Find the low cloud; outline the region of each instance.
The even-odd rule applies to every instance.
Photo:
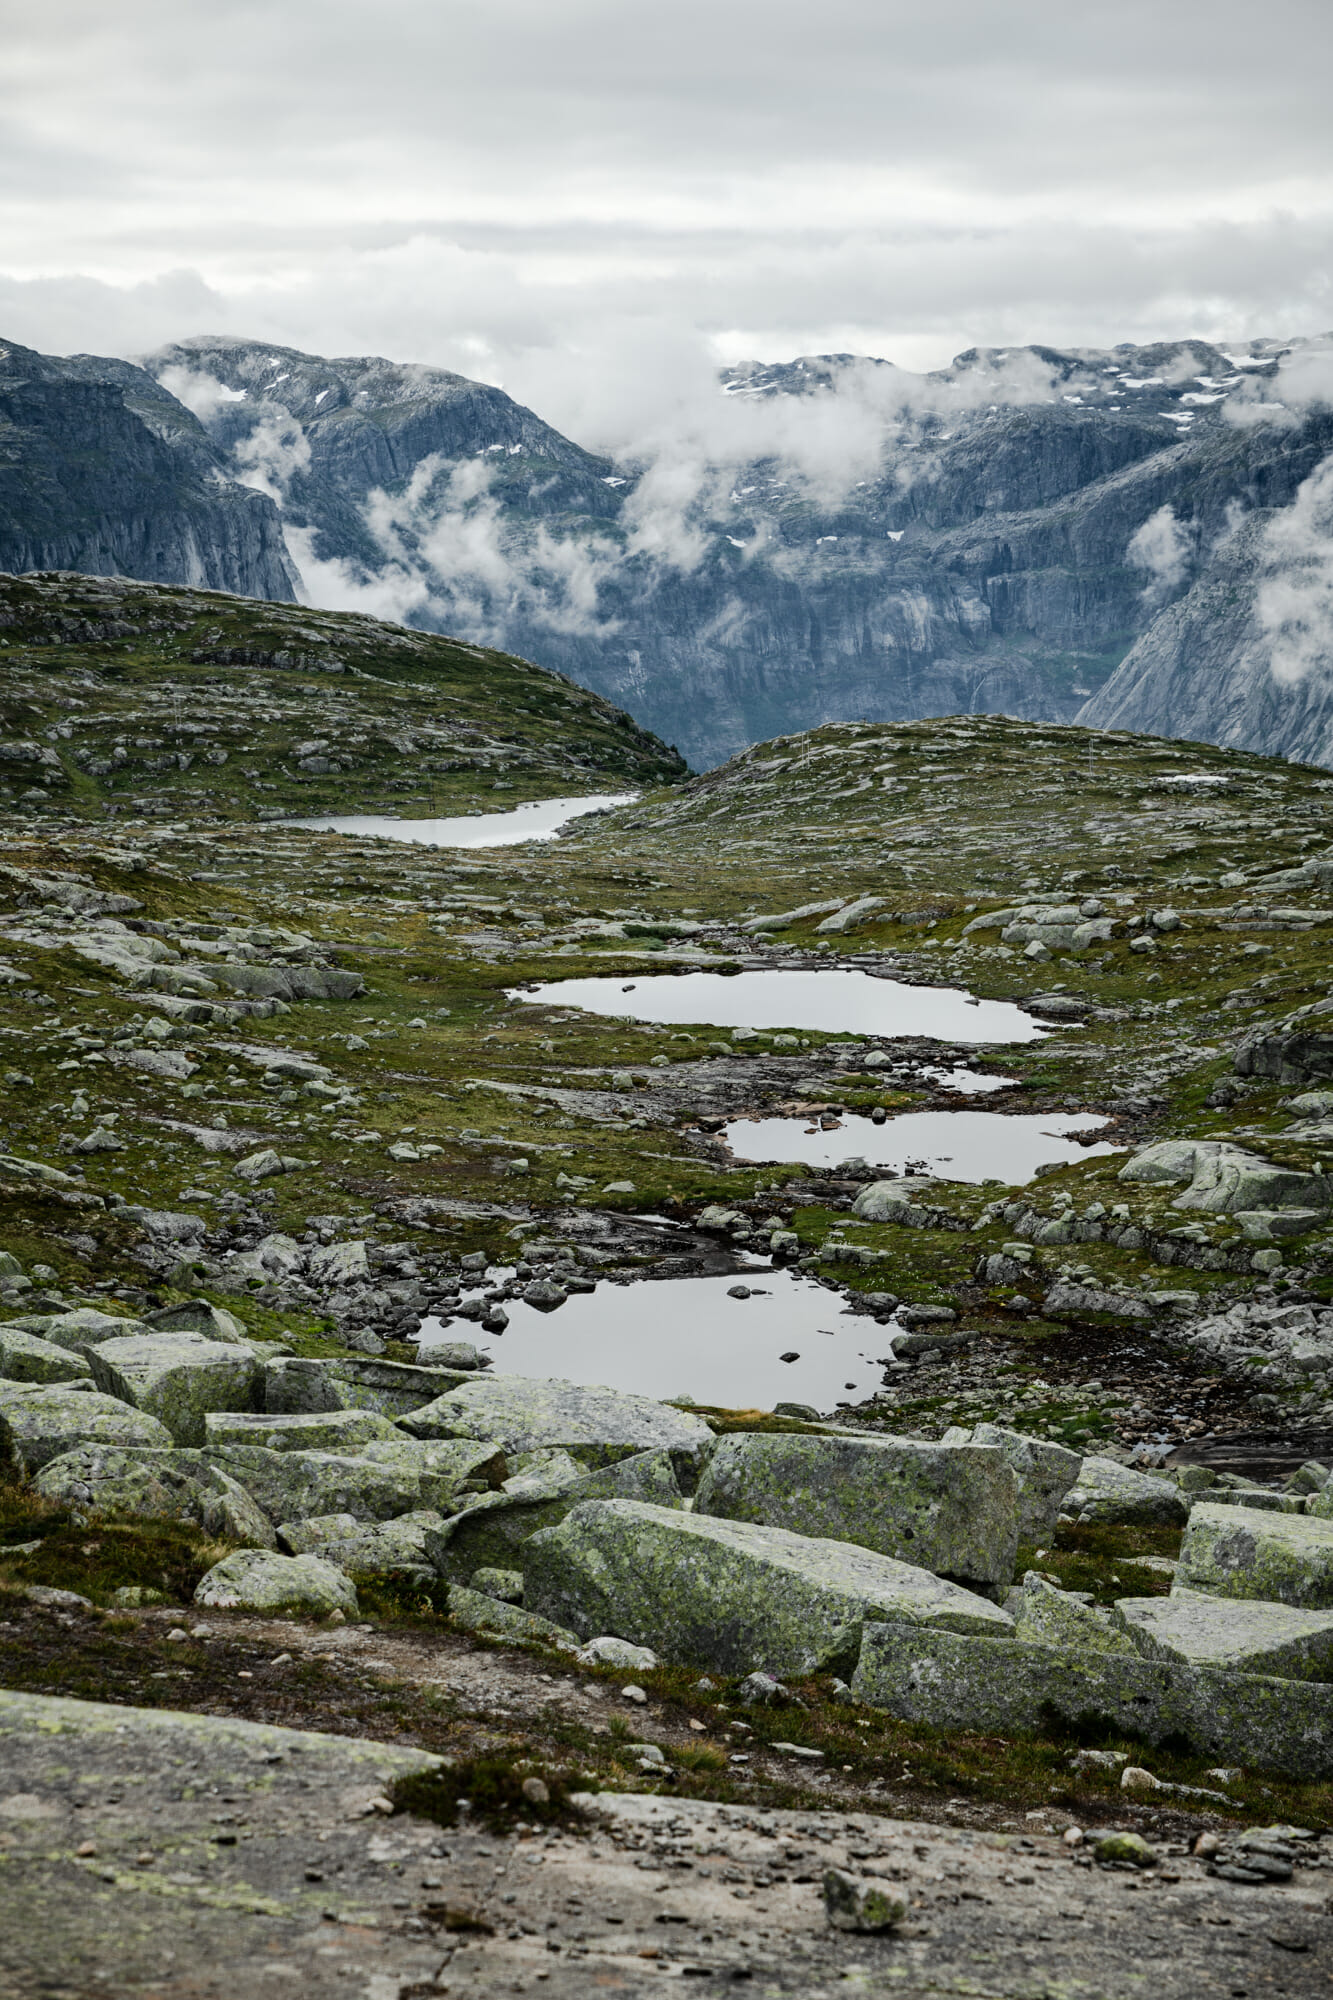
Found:
[[[1158,606],[1176,591],[1184,579],[1193,549],[1193,535],[1177,518],[1169,504],[1161,507],[1140,526],[1130,538],[1125,556],[1131,566],[1147,572],[1149,580],[1142,594],[1145,605]]]
[[[1262,547],[1267,570],[1256,594],[1255,617],[1271,676],[1283,689],[1317,681],[1333,687],[1333,454],[1325,458],[1299,489],[1293,505],[1277,513],[1264,532]]]

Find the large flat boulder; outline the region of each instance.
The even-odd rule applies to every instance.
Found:
[[[1156,1745],[1176,1740],[1219,1762],[1270,1770],[1305,1780],[1333,1776],[1333,1687],[1106,1653],[1075,1655],[1040,1646],[894,1622],[866,1624],[851,1685],[853,1698],[915,1724],[952,1732],[1049,1736],[1052,1717],[1076,1726],[1090,1718]]]
[[[106,1341],[89,1351],[90,1364],[99,1389],[159,1419],[177,1445],[199,1447],[205,1443],[205,1417],[208,1412],[246,1410],[252,1406],[261,1375],[260,1367],[249,1347],[209,1340],[186,1332],[157,1332]]]
[[[1224,1598],[1178,1587],[1169,1596],[1118,1600],[1111,1614],[1144,1658],[1223,1668],[1236,1672],[1299,1680],[1333,1681],[1333,1609],[1317,1611],[1255,1599]]]
[[[391,1438],[371,1440],[357,1447],[354,1455],[416,1480],[420,1506],[451,1513],[478,1492],[497,1490],[507,1474],[507,1459],[493,1445],[469,1440],[420,1440],[395,1432]]]
[[[1010,1581],[1018,1539],[1018,1484],[1000,1450],[971,1444],[932,1444],[894,1437],[747,1433],[719,1438],[695,1495],[695,1515],[758,1523],[840,1543],[852,1543],[959,1581],[986,1585]]]
[[[1190,1517],[1190,1502],[1172,1482],[1143,1473],[1107,1458],[1091,1455],[1083,1459],[1077,1480],[1064,1497],[1061,1510],[1080,1524],[1179,1526]]]
[[[232,1443],[260,1445],[276,1451],[314,1449],[353,1453],[372,1441],[392,1440],[401,1437],[389,1419],[365,1409],[340,1409],[312,1414],[273,1415],[231,1411],[210,1411],[204,1418],[205,1441],[209,1447]]]
[[[685,1454],[698,1464],[712,1443],[713,1434],[704,1420],[650,1398],[557,1379],[491,1376],[471,1379],[400,1420],[401,1428],[418,1437],[466,1437],[492,1442],[509,1454],[544,1448],[560,1448],[591,1468],[646,1450],[667,1449]]]
[[[618,1498],[639,1500],[671,1509],[682,1509],[684,1500],[670,1451],[643,1452],[591,1473],[566,1453],[539,1454],[543,1462],[503,1481],[501,1489],[470,1502],[433,1536],[428,1546],[439,1573],[452,1582],[466,1582],[478,1568],[507,1569],[522,1568],[522,1546],[534,1534],[555,1525],[583,1500]],[[440,1451],[445,1446],[421,1446]]]
[[[195,1524],[212,1536],[257,1547],[274,1546],[273,1525],[241,1484],[198,1452],[173,1448],[119,1447],[88,1443],[49,1461],[36,1476],[35,1487],[45,1497],[117,1519],[149,1518]]]
[[[246,1488],[273,1524],[342,1512],[364,1521],[385,1520],[417,1509],[422,1503],[419,1477],[414,1471],[352,1455],[318,1451],[276,1451],[259,1445],[229,1444],[208,1449],[208,1457]]]
[[[94,1391],[66,1385],[30,1385],[0,1382],[0,1462],[10,1458],[31,1475],[48,1462],[83,1444],[170,1447],[174,1441],[164,1423],[116,1398]]]
[[[106,1313],[94,1308],[79,1308],[69,1312],[45,1316],[39,1321],[34,1319],[26,1322],[27,1330],[39,1334],[44,1340],[78,1354],[86,1354],[93,1348],[110,1339],[140,1334],[149,1331],[144,1321]]]
[[[1060,1445],[985,1422],[972,1428],[971,1443],[998,1449],[1013,1473],[1018,1485],[1018,1524],[1020,1545],[1047,1543],[1054,1534],[1066,1494],[1077,1484],[1084,1457]]]
[[[195,1589],[194,1602],[203,1607],[248,1610],[264,1614],[294,1612],[305,1616],[326,1617],[338,1612],[354,1617],[359,1607],[355,1588],[344,1571],[314,1555],[290,1557],[264,1550],[238,1550],[227,1556],[206,1573]]]
[[[1277,1165],[1226,1140],[1173,1139],[1159,1142],[1139,1150],[1118,1173],[1121,1181],[1154,1184],[1188,1182],[1185,1192],[1174,1199],[1174,1207],[1210,1212],[1239,1212],[1252,1210],[1306,1208],[1325,1213],[1333,1196],[1328,1178]]]
[[[1310,1515],[1272,1512],[1199,1502],[1194,1505],[1181,1546],[1176,1577],[1178,1587],[1219,1597],[1269,1600],[1311,1611],[1333,1608],[1333,1523]]]
[[[592,1500],[577,1504],[559,1525],[532,1536],[523,1547],[524,1606],[587,1637],[610,1632],[651,1648],[667,1661],[709,1664],[727,1672],[803,1673],[838,1665],[854,1656],[865,1619],[896,1617],[968,1632],[1012,1633],[1012,1622],[998,1606],[926,1571],[856,1545],[802,1536],[780,1528],[688,1513],[629,1500]]]
[[[90,1365],[84,1355],[17,1328],[0,1324],[0,1377],[14,1381],[40,1384],[92,1379]]]

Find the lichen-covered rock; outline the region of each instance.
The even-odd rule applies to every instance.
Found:
[[[482,1567],[473,1572],[469,1587],[480,1594],[506,1603],[522,1605],[524,1579],[518,1570]]]
[[[1228,1668],[1236,1672],[1299,1680],[1333,1681],[1333,1610],[1302,1610],[1286,1604],[1250,1599],[1224,1598],[1177,1586],[1169,1596],[1118,1600],[1111,1615],[1143,1657]]]
[[[1333,1686],[1245,1674],[1204,1666],[1185,1666],[1121,1654],[1090,1653],[1077,1657],[1012,1639],[1006,1642],[898,1623],[867,1623],[851,1688],[853,1698],[913,1723],[949,1731],[976,1731],[1005,1735],[1048,1735],[1053,1717],[1073,1725],[1090,1716],[1149,1743],[1181,1742],[1214,1761],[1267,1769],[1306,1779],[1333,1775]]]
[[[171,1332],[192,1334],[206,1340],[229,1344],[237,1344],[246,1341],[246,1327],[234,1315],[202,1298],[195,1298],[177,1305],[158,1309],[147,1316],[145,1327],[148,1332]]]
[[[396,1431],[391,1438],[372,1440],[357,1447],[354,1455],[416,1479],[420,1505],[450,1515],[476,1493],[497,1491],[507,1472],[505,1455],[490,1444],[463,1440],[418,1440]]]
[[[345,1408],[367,1409],[394,1420],[423,1407],[469,1379],[464,1371],[391,1362],[375,1357],[339,1357],[332,1359],[280,1357],[266,1365],[262,1404],[269,1414],[313,1414]]]
[[[1064,1495],[1063,1512],[1080,1523],[1107,1525],[1182,1525],[1190,1516],[1190,1501],[1173,1482],[1136,1471],[1111,1459],[1091,1455],[1083,1459],[1076,1484]]]
[[[116,1398],[77,1386],[4,1383],[0,1383],[0,1462],[11,1458],[30,1474],[65,1453],[83,1444],[170,1447],[174,1439],[163,1423]]]
[[[780,1528],[675,1511],[633,1501],[581,1501],[560,1524],[531,1537],[523,1546],[526,1605],[587,1635],[611,1632],[650,1647],[669,1662],[699,1662],[737,1673],[761,1666],[774,1673],[807,1672],[854,1658],[863,1620],[896,1617],[963,1631],[1011,1634],[1012,1621],[992,1603],[925,1571],[859,1546],[799,1535]]]
[[[336,1611],[351,1617],[358,1612],[356,1589],[346,1574],[331,1563],[310,1554],[292,1557],[261,1550],[238,1550],[227,1556],[206,1573],[195,1589],[194,1603],[206,1607],[249,1610],[266,1614],[288,1611],[315,1617],[327,1617]]]
[[[569,1652],[578,1652],[581,1643],[577,1635],[545,1617],[485,1595],[461,1585],[452,1585],[449,1591],[448,1606],[450,1619],[463,1630],[524,1643],[538,1642]]]
[[[280,1545],[294,1554],[312,1553],[350,1574],[403,1573],[433,1584],[437,1575],[426,1554],[425,1535],[440,1528],[442,1516],[431,1510],[416,1510],[384,1522],[358,1523],[340,1514],[313,1521],[280,1525],[277,1538]]]
[[[176,1445],[199,1447],[205,1443],[205,1415],[209,1412],[250,1409],[260,1377],[259,1365],[248,1347],[217,1342],[183,1332],[151,1333],[106,1341],[88,1352],[97,1387],[164,1423]]]
[[[836,1929],[858,1933],[877,1933],[885,1931],[901,1923],[908,1913],[909,1903],[907,1896],[879,1878],[858,1876],[839,1868],[828,1868],[823,1874],[823,1898],[828,1921]]]
[[[273,1525],[238,1481],[193,1450],[93,1445],[80,1446],[48,1462],[37,1476],[36,1488],[44,1497],[114,1518],[148,1518],[192,1523],[215,1537],[258,1547],[274,1546]]]
[[[1046,1542],[1054,1535],[1064,1497],[1077,1482],[1083,1456],[1060,1445],[988,1423],[980,1423],[971,1430],[971,1443],[999,1449],[1018,1482],[1018,1523],[1020,1544]]]
[[[431,1547],[439,1572],[452,1581],[466,1582],[477,1566],[513,1568],[521,1567],[523,1545],[533,1534],[559,1523],[574,1506],[587,1499],[628,1498],[679,1510],[684,1504],[670,1451],[653,1451],[638,1454],[591,1473],[562,1451],[518,1456],[521,1469],[505,1480],[502,1490],[470,1502],[448,1522]]]
[[[402,1428],[419,1437],[465,1437],[491,1441],[509,1454],[544,1447],[561,1448],[592,1468],[647,1450],[663,1448],[688,1454],[697,1464],[712,1443],[713,1433],[702,1419],[647,1397],[555,1379],[502,1376],[471,1380],[400,1420]]]
[[[598,1635],[581,1648],[577,1657],[581,1665],[606,1665],[622,1671],[639,1672],[653,1671],[659,1664],[658,1656],[651,1648],[637,1645],[613,1635]]]
[[[1135,1654],[1138,1650],[1130,1639],[1105,1612],[1083,1601],[1078,1595],[1061,1590],[1031,1570],[1024,1575],[1021,1600],[1010,1599],[1006,1606],[1014,1616],[1015,1637],[1022,1642],[1046,1646],[1076,1655],[1086,1652]]]
[[[1326,1178],[1277,1165],[1226,1140],[1184,1140],[1161,1141],[1142,1149],[1119,1171],[1121,1181],[1154,1183],[1189,1182],[1185,1192],[1174,1200],[1175,1207],[1210,1212],[1236,1212],[1260,1209],[1308,1208],[1326,1213],[1333,1195],[1333,1187]]]
[[[246,1488],[273,1524],[336,1513],[348,1513],[363,1521],[385,1520],[414,1510],[421,1505],[420,1480],[415,1471],[378,1463],[365,1457],[317,1451],[275,1451],[263,1446],[228,1444],[208,1449],[208,1456]]]
[[[341,1409],[313,1414],[274,1415],[227,1411],[208,1412],[204,1420],[205,1441],[210,1447],[231,1443],[260,1445],[277,1451],[314,1449],[356,1454],[364,1445],[374,1441],[401,1439],[392,1421],[370,1410]]]
[[[1181,1546],[1175,1586],[1220,1597],[1269,1600],[1311,1611],[1333,1608],[1333,1522],[1302,1514],[1273,1513],[1219,1506],[1208,1500],[1195,1503]]]
[[[1017,1480],[999,1450],[973,1445],[932,1444],[894,1437],[744,1433],[719,1438],[695,1495],[695,1514],[786,1528],[797,1534],[859,1545],[951,1578],[986,1584],[1010,1581],[1018,1538]]]
[[[91,1380],[91,1369],[84,1355],[18,1329],[0,1324],[0,1377],[17,1382],[54,1383],[83,1379]]]
[[[40,1324],[35,1321],[28,1323],[28,1330],[39,1334],[41,1338],[72,1352],[86,1355],[92,1348],[110,1339],[149,1332],[144,1321],[106,1313],[94,1308],[80,1308],[73,1311],[44,1317]]]

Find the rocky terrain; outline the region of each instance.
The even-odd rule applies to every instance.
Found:
[[[373,1995],[596,1976],[632,1992],[671,1969],[795,1990],[923,1977],[945,1990],[1028,1994],[1034,1963],[1109,2000],[1142,1976],[1264,1980],[1295,1994],[1327,1984],[1325,1856],[1333,1744],[1333,1285],[1330,785],[1319,769],[1196,745],[986,717],[828,727],[764,744],[698,779],[604,703],[523,662],[361,620],[162,589],[39,576],[3,586],[9,795],[1,855],[0,1680],[8,1690],[0,1856],[16,1909],[68,1910],[63,1988],[32,1962],[26,1920],[0,1946],[12,1990],[185,1992],[245,1909],[284,1962],[320,1934]],[[633,1364],[646,1290],[731,1278],[718,1347],[790,1272],[827,1298],[826,1327],[863,1326],[880,1380],[869,1395],[822,1405],[718,1403],[704,1374],[668,1403],[561,1363],[583,1311],[608,1296],[621,1307],[607,1373]],[[860,1032],[821,1028],[636,1020],[531,995],[538,981],[612,975],[632,1008],[656,976],[803,970],[1008,1004],[1023,1040]],[[738,1119],[786,1117],[807,1138],[977,1107],[995,1113],[1095,1112],[1106,1151],[987,1181],[845,1158],[743,1162],[729,1143]],[[460,850],[293,826],[294,811],[491,811],[528,797],[637,790],[638,800],[523,847]],[[620,1875],[626,1852],[696,1870],[649,1943],[615,1948],[658,1915]],[[563,1856],[558,1905],[496,1876],[531,1851]],[[371,1798],[334,1737],[393,1746]],[[180,1779],[171,1716],[198,1715],[199,1793]],[[550,1366],[516,1370],[504,1350],[536,1311]],[[291,1766],[255,1801],[230,1766],[280,1752]],[[79,1740],[76,1782],[31,1723],[38,1712]],[[1151,1883],[1151,1927],[1113,1923],[1125,1885]],[[319,1732],[308,1754],[246,1728]],[[104,1914],[95,1934],[70,1889],[85,1879]]]

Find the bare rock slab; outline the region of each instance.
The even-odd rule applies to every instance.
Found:
[[[1075,1655],[1014,1640],[1005,1641],[898,1623],[866,1623],[852,1686],[853,1697],[907,1721],[947,1730],[981,1731],[1007,1736],[1048,1734],[1053,1715],[1072,1724],[1092,1716],[1154,1744],[1175,1738],[1219,1762],[1265,1769],[1308,1780],[1333,1775],[1333,1686],[1102,1653]]]
[[[1290,1605],[1250,1599],[1223,1598],[1177,1587],[1168,1597],[1117,1600],[1112,1615],[1143,1658],[1228,1668],[1237,1672],[1301,1680],[1333,1681],[1333,1611],[1306,1611]]]
[[[9,1457],[30,1474],[79,1445],[90,1443],[110,1445],[170,1447],[174,1441],[167,1427],[151,1415],[133,1408],[118,1398],[95,1391],[60,1384],[47,1386],[0,1383],[0,1462]]]
[[[187,1332],[153,1333],[108,1340],[88,1352],[94,1378],[101,1390],[159,1419],[177,1445],[199,1447],[205,1443],[205,1417],[208,1412],[250,1409],[262,1371],[249,1347],[210,1340]]]
[[[1303,1514],[1288,1514],[1224,1506],[1205,1501],[1195,1504],[1181,1546],[1176,1582],[1182,1588],[1228,1598],[1261,1599],[1309,1610],[1333,1609],[1333,1521]]]
[[[559,1525],[531,1537],[522,1548],[526,1606],[586,1636],[610,1632],[651,1648],[668,1661],[713,1665],[729,1673],[762,1667],[775,1674],[811,1672],[853,1655],[865,1619],[896,1617],[964,1632],[1012,1633],[1012,1621],[998,1607],[953,1583],[860,1546],[798,1535],[781,1528],[685,1513],[632,1500],[582,1501]]]
[[[688,1454],[699,1464],[713,1442],[713,1433],[702,1419],[650,1398],[556,1379],[507,1376],[471,1380],[400,1420],[403,1429],[418,1437],[462,1437],[491,1441],[509,1454],[543,1448],[560,1448],[589,1467],[604,1466],[634,1453],[663,1448]]]
[[[750,1433],[720,1438],[700,1481],[695,1500],[695,1514],[785,1528],[797,1534],[857,1545],[960,1581],[988,1584],[1010,1581],[1018,1539],[1018,1482],[1000,1450],[984,1446],[928,1444],[906,1439]]]

